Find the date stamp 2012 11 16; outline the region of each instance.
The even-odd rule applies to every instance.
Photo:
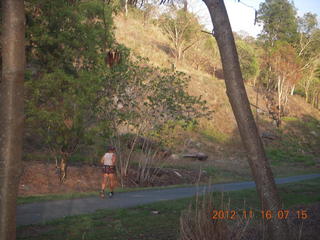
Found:
[[[262,210],[259,212],[251,210],[243,210],[239,211],[233,210],[220,210],[214,209],[212,212],[212,219],[215,220],[235,220],[239,218],[247,219],[251,219],[255,217],[260,217],[263,219],[269,220],[273,218],[282,219],[287,219],[289,215],[289,214],[293,214],[297,219],[301,219],[304,220],[308,218],[308,214],[307,211],[302,209],[293,211],[289,210],[280,210],[276,211],[266,210]]]

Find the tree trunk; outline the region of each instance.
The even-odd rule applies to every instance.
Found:
[[[0,224],[0,240],[12,240],[16,239],[16,200],[21,166],[22,142],[23,124],[24,120],[23,113],[23,105],[24,97],[23,92],[25,61],[25,23],[24,0],[2,0],[2,77],[0,87],[0,180],[0,207],[1,211]]]
[[[278,93],[278,118],[277,125],[279,128],[279,125],[281,118],[282,100],[282,99],[284,92],[283,94],[284,88],[283,90],[284,81],[279,75],[278,78],[278,85],[277,89]]]
[[[228,97],[232,107],[238,126],[243,143],[248,155],[248,159],[261,203],[261,209],[266,210],[271,210],[274,215],[282,208],[281,203],[271,169],[265,153],[264,148],[255,123],[246,92],[240,68],[238,56],[233,35],[223,0],[204,0],[209,10],[214,28],[215,35],[221,56]],[[266,222],[267,223],[269,238],[275,240],[283,240],[290,239],[288,227],[286,220],[279,220],[276,216]]]
[[[295,84],[291,87],[290,94],[291,96],[294,95],[295,88]]]
[[[127,18],[128,14],[128,0],[125,0],[125,15]]]
[[[185,12],[188,12],[188,0],[184,0],[183,3],[184,6],[183,9]]]

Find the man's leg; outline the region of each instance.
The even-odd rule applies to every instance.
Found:
[[[106,181],[107,175],[105,174],[103,174],[101,188],[101,190],[100,195],[103,199],[105,195],[104,194],[105,189],[106,185]]]
[[[115,174],[109,174],[109,182],[110,192],[109,196],[112,197],[114,193],[113,194],[114,189],[116,186],[116,178]]]

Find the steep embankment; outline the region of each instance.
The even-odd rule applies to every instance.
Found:
[[[225,85],[223,79],[217,77],[202,71],[196,70],[189,61],[186,58],[176,65],[177,70],[182,71],[191,76],[191,80],[188,91],[194,95],[202,95],[203,99],[207,100],[210,109],[214,111],[212,120],[202,120],[201,127],[189,133],[188,137],[201,142],[206,151],[213,151],[215,156],[219,156],[227,148],[229,153],[242,151],[236,124],[230,105],[225,92]],[[132,49],[133,55],[139,55],[148,58],[152,64],[162,67],[170,68],[175,60],[170,53],[170,42],[166,36],[162,33],[159,27],[151,23],[144,24],[138,17],[125,17],[117,16],[115,19],[117,41]],[[282,120],[282,132],[292,132],[294,128],[299,128],[298,133],[306,136],[298,136],[294,133],[292,137],[301,137],[302,140],[297,141],[298,145],[309,137],[315,138],[320,136],[320,126],[317,124],[320,118],[320,113],[304,101],[304,99],[298,96],[290,96],[287,108],[287,116]],[[279,130],[276,128],[267,108],[265,98],[262,90],[258,93],[252,86],[246,85],[247,91],[251,104],[253,104],[252,109],[257,120],[261,132],[271,136],[279,134]],[[309,127],[302,124],[312,121],[316,124],[309,124]],[[268,141],[269,146],[280,144]],[[215,68],[221,71],[221,66],[216,65]],[[211,62],[219,62],[216,58]],[[259,108],[258,113],[256,108],[257,104]]]

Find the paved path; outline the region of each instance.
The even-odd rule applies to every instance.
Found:
[[[46,221],[63,217],[88,213],[92,213],[99,209],[109,209],[126,208],[159,201],[179,199],[193,196],[197,193],[201,194],[205,192],[208,186],[202,186],[200,187],[192,187],[176,188],[157,190],[148,190],[132,192],[116,193],[112,199],[101,199],[98,197],[92,197],[77,199],[63,200],[42,202],[19,205],[17,207],[17,225],[23,225],[44,223]],[[254,182],[239,182],[237,183],[215,184],[210,186],[210,191],[216,191],[220,192],[225,191],[232,191],[252,188],[256,187]],[[308,175],[296,176],[276,179],[276,184],[281,184],[295,182],[310,179],[319,178],[320,174],[310,174]]]

